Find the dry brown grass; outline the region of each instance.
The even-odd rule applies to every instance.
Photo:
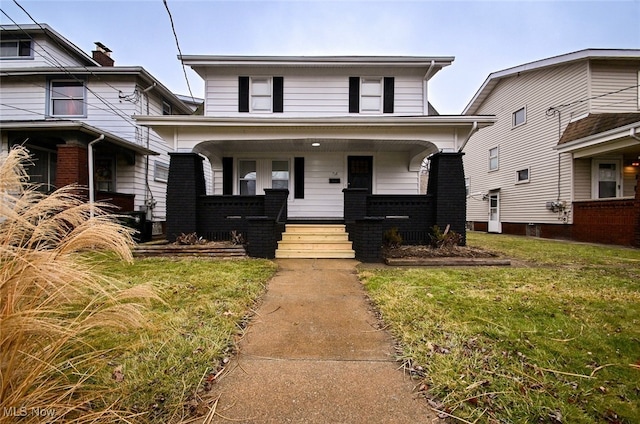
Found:
[[[101,352],[87,342],[87,336],[93,329],[108,327],[122,330],[145,324],[142,312],[145,301],[156,297],[148,286],[140,285],[125,290],[116,282],[96,273],[81,254],[87,251],[112,251],[124,260],[130,261],[132,240],[129,231],[97,205],[91,218],[91,206],[77,196],[78,187],[64,187],[47,196],[40,193],[29,182],[23,166],[30,157],[25,149],[17,148],[0,159],[0,423],[13,422],[19,417],[23,417],[21,422],[65,421],[84,422],[112,421],[122,416],[102,400],[106,389],[96,386],[91,377],[98,371]]]

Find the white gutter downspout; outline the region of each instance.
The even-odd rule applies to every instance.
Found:
[[[640,137],[637,135],[636,134],[636,128],[634,127],[633,126],[630,130],[630,137],[638,141],[640,141]]]
[[[90,209],[90,219],[94,218],[94,205],[95,201],[94,184],[94,172],[93,149],[93,145],[101,141],[106,137],[102,133],[98,138],[88,143],[88,152],[89,186],[89,200],[91,208]]]
[[[478,122],[476,121],[474,121],[471,129],[469,133],[462,144],[458,151],[460,154],[474,133],[478,131]]]
[[[429,114],[428,99],[428,80],[429,80],[431,76],[431,72],[435,65],[435,60],[431,60],[431,62],[430,66],[425,74],[423,78],[423,91],[424,95],[423,102],[423,112],[424,116]]]

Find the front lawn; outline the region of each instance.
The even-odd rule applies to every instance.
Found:
[[[470,245],[500,252],[515,260],[516,266],[502,267],[361,270],[360,276],[383,318],[402,346],[407,366],[413,370],[432,407],[441,411],[442,416],[455,416],[458,422],[510,423],[514,422],[623,423],[640,422],[640,250],[589,245],[501,235],[470,233],[467,240]]]
[[[207,392],[233,353],[235,339],[242,335],[248,312],[266,289],[266,283],[275,271],[275,264],[269,261],[248,259],[243,260],[173,259],[148,258],[135,260],[131,265],[114,260],[99,264],[100,269],[128,286],[149,283],[153,284],[164,303],[155,302],[146,314],[150,324],[149,328],[118,334],[111,332],[95,332],[92,343],[100,349],[112,349],[104,358],[104,367],[98,375],[101,384],[111,387],[113,396],[105,401],[114,403],[112,408],[129,413],[140,413],[135,422],[182,422],[185,418],[208,413]]]

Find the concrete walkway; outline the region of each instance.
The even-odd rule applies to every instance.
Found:
[[[218,401],[213,422],[268,423],[420,423],[437,421],[424,400],[413,393],[415,383],[399,369],[394,359],[393,341],[385,331],[375,330],[376,319],[369,309],[362,286],[356,275],[354,260],[278,259],[279,270],[270,283],[263,301],[239,346],[239,355],[230,365],[231,371],[216,384],[211,392]]]

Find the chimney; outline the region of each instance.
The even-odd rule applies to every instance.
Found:
[[[100,42],[95,42],[96,50],[92,51],[92,58],[102,66],[109,67],[114,67],[114,61],[111,57],[111,50]]]

